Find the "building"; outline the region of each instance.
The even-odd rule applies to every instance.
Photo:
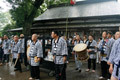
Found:
[[[57,30],[62,32],[60,33],[66,34],[67,32],[68,36],[73,35],[74,32],[79,32],[80,35],[84,34],[88,34],[91,33],[95,35],[97,39],[100,35],[101,36],[102,31],[108,30],[114,32],[119,30],[120,22],[120,5],[117,0],[85,0],[83,1],[78,2],[74,5],[66,4],[62,4],[55,6],[56,5],[51,6],[41,15],[34,19],[33,25],[31,29],[32,29],[32,33],[39,33],[44,35],[48,35],[53,30]]]

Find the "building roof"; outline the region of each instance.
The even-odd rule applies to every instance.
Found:
[[[89,17],[104,16],[109,16],[116,15],[120,16],[120,4],[116,1],[118,0],[88,0],[86,1],[80,2],[72,6],[73,5],[64,5],[56,7],[53,7],[46,10],[43,14],[36,18],[35,17],[35,21],[49,20],[54,19],[61,19],[70,18],[74,18]]]
[[[22,31],[24,29],[22,28],[16,28],[7,30],[9,32],[13,32],[16,31],[14,32],[18,31]]]

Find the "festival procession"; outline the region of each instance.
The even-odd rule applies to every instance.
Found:
[[[120,80],[120,0],[0,0],[0,80]]]

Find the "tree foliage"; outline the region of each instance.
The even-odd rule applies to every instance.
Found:
[[[7,24],[11,22],[10,15],[8,12],[0,12],[0,30]]]
[[[14,27],[14,28],[18,28],[23,27],[23,33],[27,35],[29,35],[31,33],[30,28],[32,27],[32,23],[35,17],[39,16],[40,15],[45,12],[48,6],[55,4],[67,3],[69,0],[6,0],[12,5],[12,9],[10,11],[11,16],[12,20],[16,23],[14,24],[9,25],[5,26],[8,27],[8,26],[13,28],[11,25],[15,26]]]

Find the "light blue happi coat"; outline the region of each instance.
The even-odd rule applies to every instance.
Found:
[[[112,47],[115,41],[113,38],[110,38],[108,41],[108,45],[107,52],[108,50],[107,58],[109,59],[110,54],[112,49]]]
[[[118,39],[114,42],[110,55],[110,56],[108,61],[112,63],[113,65],[113,63],[118,64],[120,60],[120,38]]]
[[[107,41],[104,47],[104,54],[107,54],[105,55],[109,54],[108,49],[108,43]],[[99,42],[98,47],[98,49],[100,49],[104,46],[102,44],[104,40],[103,39]],[[107,61],[107,56],[105,57],[101,56],[101,61],[103,61],[107,62],[108,60]]]
[[[53,39],[52,44],[52,52],[51,50],[52,53],[55,57],[54,63],[57,64],[64,64],[63,57],[63,56],[67,56],[68,54],[67,44],[65,39],[63,37],[59,37],[58,43],[56,43],[57,48],[55,52],[54,46],[55,44],[55,39]]]
[[[25,39],[19,39],[20,45],[20,53],[24,53],[25,51]]]
[[[110,56],[108,61],[112,63],[114,65],[114,69],[112,73],[113,76],[119,79],[120,79],[120,38],[118,39],[114,42],[110,55]],[[118,76],[116,75],[117,69],[118,66],[119,70],[118,68],[119,72],[118,70]]]
[[[34,57],[38,56],[36,57],[39,58],[43,58],[43,52],[42,45],[37,39],[37,42],[35,43],[31,42],[30,47],[29,55],[30,59],[30,61],[29,61],[31,66],[39,66],[40,64],[40,62],[36,62],[34,61]]]
[[[2,46],[4,53],[5,54],[10,54],[9,50],[11,49],[11,43],[9,39],[5,40],[3,42],[3,48]]]
[[[92,59],[96,59],[96,54],[89,54],[89,58]],[[91,44],[89,45],[91,46],[95,46],[93,47],[97,46],[97,43],[94,39]],[[89,50],[91,50],[95,52],[98,51],[94,48],[89,48]],[[89,41],[87,41],[86,45],[87,44],[88,47]]]
[[[15,43],[17,42],[13,42],[12,46],[11,51],[13,55],[13,59],[14,59],[18,58],[18,54],[20,54],[20,43],[19,42]]]

